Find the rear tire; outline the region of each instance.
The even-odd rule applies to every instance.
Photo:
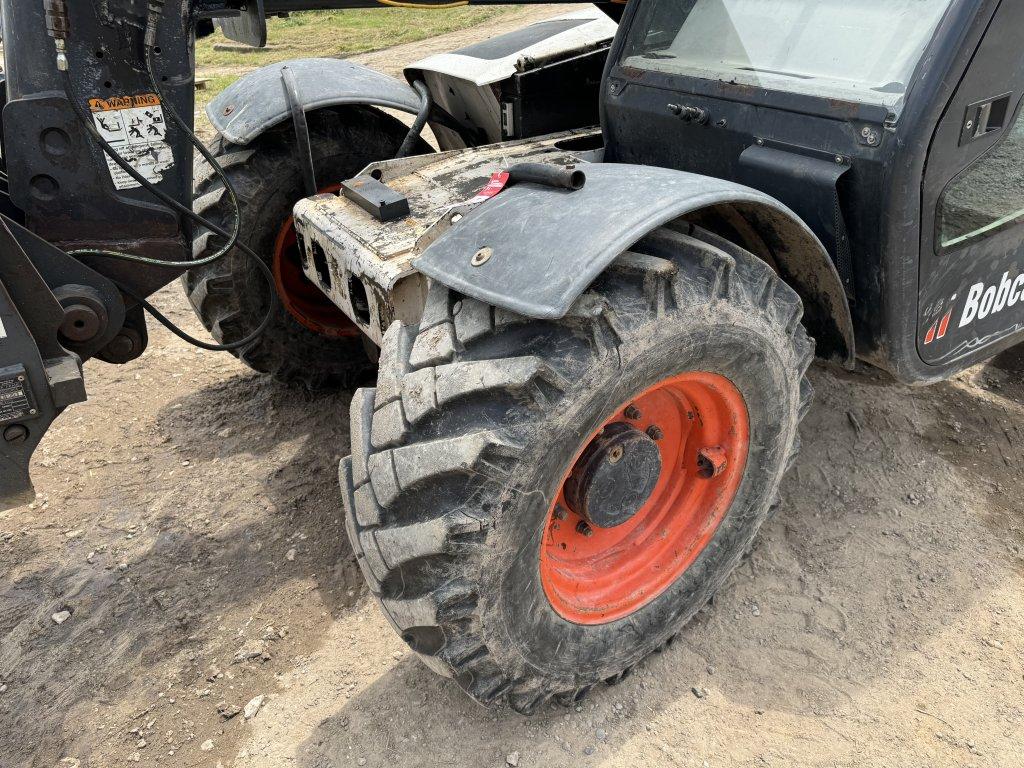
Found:
[[[367,341],[323,295],[322,305],[314,308],[330,317],[326,331],[310,330],[321,326],[302,321],[279,300],[276,304],[270,324],[259,338],[233,354],[253,369],[288,384],[300,384],[312,390],[348,388],[371,381],[377,365],[367,351]],[[290,122],[274,128],[246,146],[235,145],[218,135],[209,147],[236,189],[241,209],[241,240],[273,267],[275,247],[282,229],[290,220],[294,204],[305,195],[301,168],[296,159],[294,130]],[[272,289],[250,258],[237,249],[217,262],[190,270],[181,278],[186,294],[200,321],[219,343],[231,343],[244,338],[259,326],[265,316]],[[408,130],[399,121],[372,108],[353,107],[339,110],[323,110],[308,114],[309,132],[318,182],[324,188],[352,177],[372,162],[395,156]],[[229,232],[234,224],[234,212],[221,179],[200,159],[197,163],[194,210]],[[194,238],[193,256],[198,260],[213,253],[224,242],[205,228],[197,227]],[[418,152],[431,151],[421,140]],[[314,301],[320,302],[319,290],[311,292]]]
[[[750,547],[776,496],[778,487],[798,448],[797,429],[812,394],[805,377],[814,350],[801,325],[801,300],[766,264],[741,249],[715,246],[713,237],[686,224],[656,231],[615,262],[560,321],[543,322],[512,315],[433,283],[419,328],[394,326],[385,335],[378,388],[359,390],[352,405],[352,455],[341,464],[348,534],[366,579],[395,628],[430,667],[451,677],[482,704],[505,703],[528,714],[550,699],[572,703],[601,681],[616,682],[644,657],[668,643],[716,591]],[[655,594],[642,595],[628,615],[571,620],[550,596],[541,574],[544,548],[553,535],[550,513],[565,478],[587,440],[624,406],[653,386],[694,371],[725,378],[742,396],[750,427],[735,486],[713,534],[676,579]],[[683,462],[698,461],[685,448]]]

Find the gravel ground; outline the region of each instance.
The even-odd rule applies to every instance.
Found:
[[[550,708],[534,718],[484,710],[418,663],[383,619],[364,588],[341,525],[335,465],[348,446],[348,393],[311,398],[259,378],[229,356],[197,352],[158,328],[144,359],[120,368],[88,363],[89,402],[69,409],[41,446],[32,469],[41,496],[30,506],[0,514],[0,766],[105,768],[127,764],[249,768],[437,765],[473,768],[480,766],[971,766],[1007,768],[1024,764],[1024,531],[1019,500],[1024,490],[1024,365],[1008,356],[1001,367],[976,368],[944,384],[921,389],[898,386],[870,368],[849,374],[821,366],[811,371],[818,398],[805,424],[803,456],[783,486],[781,510],[763,530],[756,550],[679,640],[616,687],[598,689],[576,709]],[[495,33],[489,26],[367,58],[387,66]],[[176,285],[156,298],[173,319],[199,332]]]

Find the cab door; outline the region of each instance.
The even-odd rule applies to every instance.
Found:
[[[1002,0],[967,71],[939,123],[929,150],[922,190],[922,240],[921,244],[918,349],[921,358],[930,365],[966,364],[989,356],[1011,344],[1024,340],[1024,109],[1024,50],[1019,43],[1024,24],[1024,2]]]

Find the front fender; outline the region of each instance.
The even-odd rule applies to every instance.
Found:
[[[572,192],[529,184],[513,186],[477,208],[425,250],[413,265],[427,276],[459,292],[516,313],[540,319],[562,318],[587,287],[614,259],[661,225],[705,209],[729,206],[745,218],[769,246],[781,276],[802,296],[807,310],[808,329],[829,351],[829,356],[850,364],[854,354],[853,322],[839,275],[817,237],[792,211],[767,194],[727,181],[669,169],[621,164],[594,164],[584,166],[588,181],[582,190]],[[483,248],[492,248],[493,254],[482,266],[472,266],[472,257]]]
[[[290,118],[291,111],[282,80],[282,67],[288,67],[294,76],[299,101],[305,111],[334,106],[355,104],[377,106],[416,114],[421,106],[421,98],[408,84],[358,64],[338,59],[314,58],[288,61],[270,65],[244,75],[227,88],[207,106],[207,114],[214,128],[232,143],[246,145],[270,128]]]

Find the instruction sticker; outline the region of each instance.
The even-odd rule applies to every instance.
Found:
[[[163,109],[159,97],[155,94],[142,94],[133,96],[89,99],[89,105],[96,128],[122,159],[128,162],[143,178],[152,183],[161,182],[164,172],[174,167],[173,152],[165,140],[166,128]],[[133,189],[142,186],[110,157],[105,154],[107,165],[116,189],[121,190]]]

